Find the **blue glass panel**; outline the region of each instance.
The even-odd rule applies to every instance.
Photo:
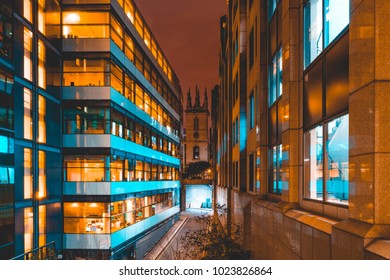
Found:
[[[325,0],[324,15],[325,13],[324,20],[324,26],[325,32],[324,36],[325,42],[325,47],[329,45],[344,29],[349,23],[349,13],[350,9],[349,4],[350,0]]]
[[[323,27],[322,4],[323,4],[322,0],[310,0],[305,4],[304,9],[304,66],[305,68],[322,52],[323,48]]]
[[[349,156],[349,116],[345,115],[332,121],[327,124],[327,132],[326,147],[327,153],[326,181],[327,201],[346,203],[348,202],[348,185],[349,177],[348,179]]]

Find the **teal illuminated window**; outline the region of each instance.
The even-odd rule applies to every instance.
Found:
[[[305,68],[311,64],[314,60],[346,27],[349,23],[349,0],[308,0],[304,6],[304,66]]]
[[[304,154],[304,187],[305,185],[304,196],[307,198],[324,201],[347,204],[349,192],[348,187],[349,177],[348,179],[349,157],[349,116],[345,115],[324,124],[316,127],[305,133],[304,140],[305,149]]]
[[[276,9],[276,7],[278,3],[281,0],[270,0],[268,1],[269,9],[269,18],[271,18],[273,14]]]
[[[324,35],[325,43],[326,48],[344,29],[349,23],[349,0],[325,0],[324,14],[325,14],[324,20],[324,24],[325,36]]]
[[[271,181],[272,179],[271,186],[271,190],[269,190],[273,193],[280,194],[282,193],[282,183],[283,185],[282,176],[282,162],[283,158],[282,149],[282,145],[280,144],[275,146],[271,148],[270,153],[271,151],[271,156],[272,162],[270,168],[271,166]]]
[[[253,90],[249,100],[249,128],[250,130],[254,128],[255,124],[255,106],[254,95]]]
[[[283,90],[282,76],[283,70],[283,66],[282,49],[280,48],[277,52],[272,59],[269,71],[269,103],[270,107],[282,94]]]

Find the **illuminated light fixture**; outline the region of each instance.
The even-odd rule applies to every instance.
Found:
[[[80,20],[80,15],[77,13],[70,13],[68,14],[67,14],[64,20],[64,22],[71,24],[78,23]]]
[[[167,126],[168,133],[171,133],[171,127],[169,126]]]
[[[79,206],[78,203],[73,203],[72,202],[71,207],[78,207]]]
[[[97,206],[97,204],[96,203],[92,203],[91,202],[90,207],[96,208]]]
[[[69,26],[63,26],[63,34],[66,38],[70,32]]]
[[[145,39],[144,41],[147,46],[149,47],[149,43],[148,40]]]

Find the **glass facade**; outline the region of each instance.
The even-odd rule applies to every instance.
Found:
[[[94,202],[90,203],[84,202],[69,202],[64,204],[64,233],[99,234],[112,233],[130,226],[141,221],[171,208],[174,204],[172,192],[128,199],[109,203],[104,203]]]
[[[308,0],[304,7],[304,68],[308,67],[314,60],[349,24],[349,0]]]
[[[344,115],[322,125],[320,125],[305,133],[304,138],[305,151],[304,154],[304,197],[307,198],[337,203],[348,203],[348,185],[349,147],[349,119],[348,115]]]
[[[282,193],[283,180],[282,179],[282,164],[283,158],[282,145],[281,144],[274,146],[270,151],[270,158],[272,159],[272,163],[270,167],[271,173],[270,179],[271,178],[270,192],[278,194]]]
[[[269,104],[270,106],[282,95],[283,91],[282,72],[283,74],[283,64],[282,49],[279,49],[273,58],[272,58],[270,67],[269,72]]]
[[[163,180],[165,181],[178,180],[178,169],[174,167],[154,162],[147,158],[142,158],[138,157],[138,159],[115,156],[103,155],[66,155],[64,158],[64,180],[68,182],[118,182],[141,181],[154,181]]]

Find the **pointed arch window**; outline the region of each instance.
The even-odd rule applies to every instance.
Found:
[[[196,132],[199,128],[199,120],[196,116],[194,119],[194,129]]]
[[[199,147],[198,146],[194,146],[193,149],[193,159],[199,159]]]

